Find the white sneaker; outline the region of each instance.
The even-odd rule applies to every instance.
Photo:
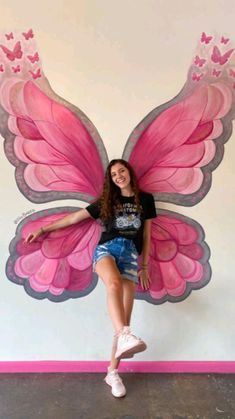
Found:
[[[116,369],[110,371],[108,367],[108,372],[105,378],[104,379],[105,382],[112,387],[111,393],[116,397],[122,397],[126,395],[126,389],[118,373],[118,370]]]
[[[115,358],[129,358],[133,356],[136,353],[144,351],[147,347],[147,346],[144,341],[139,338],[138,338],[132,334],[129,327],[128,326],[124,326],[122,331],[120,332],[117,343],[117,349],[115,354]]]

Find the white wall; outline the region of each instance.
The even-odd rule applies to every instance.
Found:
[[[93,122],[103,139],[110,158],[121,156],[128,135],[141,119],[156,106],[167,101],[177,94],[183,85],[200,34],[204,30],[209,34],[215,31],[235,39],[234,24],[235,5],[233,0],[229,0],[225,3],[219,0],[198,1],[122,0],[57,0],[33,2],[27,0],[15,1],[1,0],[0,9],[2,31],[34,29],[45,72],[55,92],[83,110]],[[197,220],[205,229],[207,242],[211,249],[212,280],[207,287],[193,293],[183,303],[154,306],[142,301],[136,301],[133,316],[133,330],[148,342],[149,350],[137,356],[139,360],[235,360],[234,310],[235,274],[234,258],[235,208],[234,190],[235,178],[235,133],[225,147],[225,155],[221,164],[214,174],[212,188],[204,200],[193,208],[184,208],[168,205],[169,209],[175,209]],[[105,292],[101,282],[88,297],[58,303],[36,300],[28,296],[23,288],[12,283],[6,278],[4,269],[8,254],[8,245],[15,232],[14,220],[24,212],[63,205],[77,205],[74,200],[41,205],[32,204],[23,197],[17,188],[14,179],[14,170],[1,150],[0,154],[1,219],[0,255],[1,259],[0,306],[0,360],[107,360],[109,355],[112,329],[107,313]]]

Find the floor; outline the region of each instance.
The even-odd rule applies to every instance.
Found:
[[[103,380],[104,374],[89,373],[49,374],[0,374],[0,419],[34,419],[38,418],[49,419],[195,419],[235,419],[235,375],[213,374],[121,374],[127,389],[127,395],[123,398],[118,399],[113,397],[110,392],[110,388]]]

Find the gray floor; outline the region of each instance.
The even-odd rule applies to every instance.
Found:
[[[38,418],[49,419],[190,419],[235,419],[235,375],[195,374],[121,374],[127,389],[127,396],[118,400],[110,394],[110,388],[103,380],[104,374],[81,373],[83,374],[72,373],[74,374],[0,374],[0,419],[34,419]]]

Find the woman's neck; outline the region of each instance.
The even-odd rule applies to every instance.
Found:
[[[122,189],[121,190],[121,196],[127,197],[131,197],[134,196],[134,193],[130,185],[129,187]]]

